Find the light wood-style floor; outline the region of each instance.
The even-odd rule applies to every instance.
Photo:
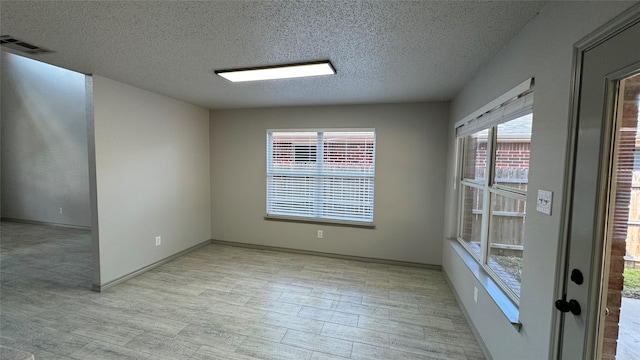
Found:
[[[338,360],[351,359],[484,359],[483,355],[444,278],[440,271],[218,245],[208,245],[102,293],[91,292],[91,255],[90,233],[85,231],[3,221],[1,228],[0,344],[33,353],[36,359],[213,359],[223,360],[288,359]]]

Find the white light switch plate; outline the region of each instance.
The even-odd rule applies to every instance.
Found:
[[[551,191],[543,190],[539,189],[538,192],[536,210],[539,212],[549,215],[551,215],[552,197],[552,193]]]

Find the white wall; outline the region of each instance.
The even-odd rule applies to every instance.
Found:
[[[85,98],[85,75],[2,51],[1,113],[2,129],[2,162],[2,217],[9,218],[78,226],[90,227],[89,184]]]
[[[211,132],[212,239],[346,255],[440,265],[441,259],[443,225],[445,150],[447,146],[447,103],[421,104],[366,105],[255,109],[241,110],[214,110],[210,112]],[[266,195],[266,130],[293,128],[376,128],[376,164],[374,220],[376,229],[368,229],[264,220]],[[325,230],[323,239],[317,239],[317,229]]]
[[[475,279],[445,239],[443,251],[443,267],[484,342],[494,359],[548,359],[552,346],[552,329],[556,311],[553,307],[561,229],[564,174],[569,122],[569,103],[572,68],[573,44],[630,6],[630,2],[551,2],[491,61],[465,86],[452,103],[450,110],[449,138],[453,139],[453,123],[482,106],[529,77],[535,77],[534,118],[531,151],[531,166],[529,176],[529,190],[521,291],[520,317],[523,327],[519,334],[482,290],[477,305],[472,301]],[[456,208],[456,194],[453,190],[454,148],[451,142],[449,149],[445,235],[455,238]],[[553,190],[552,216],[535,212],[535,197],[538,189]]]
[[[93,102],[95,141],[95,188],[97,201],[100,277],[94,277],[95,285],[104,285],[121,277],[210,239],[209,117],[208,110],[147,91],[93,75]],[[155,236],[162,236],[162,246],[155,246]]]

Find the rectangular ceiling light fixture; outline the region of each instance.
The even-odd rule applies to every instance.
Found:
[[[280,79],[304,77],[327,75],[332,75],[337,73],[329,60],[322,61],[272,66],[239,69],[219,70],[214,71],[216,74],[232,82],[239,82]]]

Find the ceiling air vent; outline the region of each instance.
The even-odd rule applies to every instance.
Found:
[[[52,53],[53,51],[36,46],[25,42],[8,35],[2,35],[0,38],[0,45],[8,48],[28,54],[34,55]]]

